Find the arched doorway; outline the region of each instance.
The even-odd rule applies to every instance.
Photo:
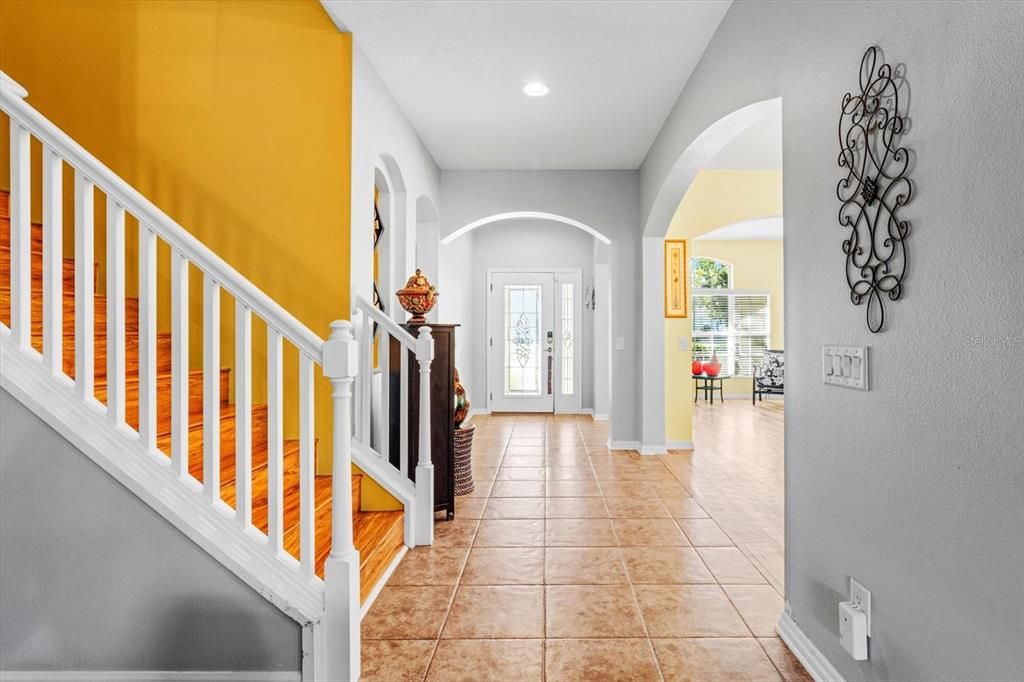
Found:
[[[610,328],[610,239],[592,226],[564,215],[538,211],[510,211],[474,219],[455,230],[441,241],[441,316],[462,322],[464,346],[472,349],[459,359],[463,382],[474,392],[474,404],[483,410],[534,411],[593,414],[598,419],[607,419],[610,412],[611,381]],[[510,347],[514,340],[502,327],[509,306],[523,306],[515,311],[520,324],[518,355]],[[522,383],[513,388],[502,379],[515,374]],[[509,366],[506,374],[501,368],[516,357],[523,362]]]
[[[674,225],[679,225],[677,214],[695,180],[702,171],[714,165],[716,157],[736,157],[737,148],[752,144],[757,131],[774,128],[781,166],[781,99],[776,98],[754,103],[723,116],[694,139],[673,166],[658,192],[645,222],[642,242],[643,292],[644,299],[642,372],[643,380],[642,441],[644,451],[649,454],[663,454],[669,446],[680,449],[692,448],[691,414],[681,402],[672,433],[667,427],[666,407],[668,400],[666,374],[666,353],[674,351],[686,356],[674,357],[674,375],[683,375],[690,362],[690,333],[686,326],[691,319],[665,320],[661,304],[664,294],[664,243]],[[710,228],[703,226],[676,232],[675,238],[694,239]],[[755,216],[738,212],[733,219],[723,218],[714,227],[741,220],[765,216],[754,209]],[[727,209],[736,207],[735,197],[725,197],[718,203]],[[689,385],[688,377],[680,383]]]

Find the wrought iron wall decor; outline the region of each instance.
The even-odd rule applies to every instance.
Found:
[[[856,306],[866,302],[867,327],[875,334],[882,329],[885,319],[883,296],[893,301],[900,299],[907,269],[908,255],[905,241],[910,229],[909,223],[901,217],[902,208],[912,198],[912,184],[906,176],[910,159],[908,150],[900,144],[906,121],[906,110],[900,108],[899,85],[892,67],[885,62],[876,68],[880,53],[876,47],[870,47],[862,58],[859,80],[860,93],[847,92],[843,97],[839,128],[840,151],[837,164],[848,172],[837,184],[837,196],[841,203],[838,215],[840,225],[850,231],[841,245],[846,258],[846,275],[852,301]]]
[[[378,192],[376,187],[374,191],[373,212],[373,248],[374,268],[372,286],[372,305],[382,312],[385,312],[385,305],[380,294],[377,280],[380,254],[378,249],[380,242],[385,230],[383,222],[381,219],[378,204]],[[376,338],[378,331],[378,322],[373,322],[373,337]]]
[[[385,230],[383,223],[380,217],[376,195],[374,201],[373,226],[373,247],[376,259],[378,257],[377,250],[382,236]],[[378,289],[376,278],[376,273],[374,273],[373,289],[372,294],[372,304],[379,310],[385,312],[385,306]]]

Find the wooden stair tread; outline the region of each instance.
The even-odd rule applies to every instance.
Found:
[[[0,246],[10,247],[10,215],[3,213],[3,204],[0,204]],[[37,222],[32,222],[30,230],[31,239],[30,242],[30,249],[34,251],[37,250],[41,251],[43,239],[42,224]]]
[[[316,559],[316,572],[322,579],[323,563],[330,551],[332,520],[331,513],[332,477],[327,475],[317,475],[314,481],[314,512],[315,522],[314,555]],[[286,530],[284,536],[284,549],[294,557],[299,559],[301,532],[297,513],[291,526],[286,524]],[[296,481],[294,496],[298,499],[298,486]],[[320,559],[322,552],[323,560]]]
[[[62,315],[65,334],[69,332],[73,335],[75,316],[75,290],[64,287],[62,291]],[[96,334],[105,333],[107,314],[107,295],[95,293],[93,297],[94,317],[94,330]],[[137,297],[125,297],[125,331],[138,331],[139,305]],[[0,286],[0,318],[6,323],[10,318],[11,294],[9,286],[10,279],[8,268],[0,271],[3,276],[0,281],[7,281],[8,287]],[[41,291],[33,291],[30,301],[31,320],[33,331],[42,331],[43,300]]]
[[[34,293],[37,288],[41,290],[41,284],[43,273],[42,251],[31,250],[30,255],[32,280]],[[73,258],[62,258],[62,277],[65,286],[73,287],[75,274],[75,262]],[[0,245],[0,271],[9,272],[10,266],[10,247],[6,245]],[[9,289],[10,283],[9,276],[0,282],[0,289]],[[98,284],[98,274],[99,264],[94,262],[94,284]]]
[[[361,593],[359,598],[364,601],[388,568],[404,544],[404,512],[400,510],[384,511],[358,512],[353,521],[354,543],[360,554]]]

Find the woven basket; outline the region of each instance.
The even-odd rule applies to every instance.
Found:
[[[475,430],[474,426],[455,429],[455,456],[454,460],[455,496],[471,494],[474,490],[471,456],[472,452],[472,441]]]

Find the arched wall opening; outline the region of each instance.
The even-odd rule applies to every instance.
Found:
[[[586,232],[605,245],[609,245],[612,241],[599,231],[589,225],[568,217],[548,212],[532,211],[515,211],[491,215],[472,221],[443,238],[442,243],[447,245],[478,228],[491,224],[505,221],[520,220],[531,220],[548,221],[564,224]]]
[[[374,185],[375,199],[383,229],[380,239],[374,249],[373,279],[385,312],[395,319],[401,319],[398,307],[393,295],[402,285],[399,281],[402,272],[406,271],[410,247],[407,220],[405,181],[395,158],[388,154],[382,154],[374,168]]]
[[[581,383],[581,406],[578,411],[606,420],[611,412],[611,310],[610,239],[591,226],[566,216],[534,211],[518,211],[491,215],[469,222],[440,241],[439,307],[442,321],[457,321],[463,326],[456,350],[461,376],[476,410],[483,412],[490,411],[492,394],[497,390],[492,384],[495,358],[491,356],[489,312],[489,274],[500,271],[532,272],[549,271],[579,271],[581,285],[574,295],[580,297],[580,351],[583,356]]]
[[[664,452],[669,448],[688,449],[693,448],[692,425],[692,397],[688,398],[690,385],[692,309],[685,318],[666,318],[662,306],[664,298],[664,245],[667,238],[687,240],[688,258],[701,249],[699,237],[726,225],[768,216],[781,216],[781,98],[757,102],[727,114],[712,124],[693,140],[673,166],[659,190],[645,222],[642,249],[644,308],[642,372],[643,378],[642,451],[652,454]],[[779,169],[715,168],[716,157],[725,156],[735,159],[729,148],[750,140],[751,132],[760,128],[772,129],[778,144]],[[779,299],[782,291],[780,270],[778,285]],[[781,246],[779,242],[778,258],[781,266]],[[779,305],[779,328],[781,332],[781,309]]]

